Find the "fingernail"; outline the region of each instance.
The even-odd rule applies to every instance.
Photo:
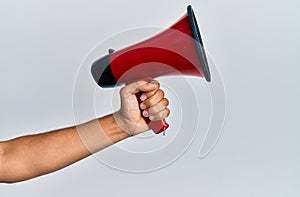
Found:
[[[143,103],[140,104],[141,109],[146,109],[146,105]]]
[[[151,81],[149,84],[150,87],[156,87],[157,84],[155,83],[157,82]]]
[[[147,98],[146,95],[142,94],[140,98],[141,101],[147,100],[145,99]]]
[[[144,110],[143,112],[143,116],[146,117],[148,117],[149,114],[148,111]]]

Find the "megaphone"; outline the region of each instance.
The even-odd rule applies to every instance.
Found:
[[[108,54],[95,61],[92,65],[91,70],[92,76],[99,86],[103,88],[114,87],[126,83],[128,83],[140,80],[147,80],[161,76],[182,74],[183,75],[201,77],[205,78],[207,82],[211,82],[211,78],[205,51],[195,15],[190,4],[187,8],[187,13],[168,29],[155,36],[120,50],[116,51],[110,49]],[[150,121],[149,118],[145,118],[145,120],[153,131],[157,134],[167,129],[169,125],[165,120],[157,121]]]

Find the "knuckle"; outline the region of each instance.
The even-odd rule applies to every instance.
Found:
[[[170,109],[168,108],[164,109],[166,110],[166,116],[167,118],[170,114]]]
[[[164,98],[165,107],[166,106],[170,105],[169,104],[169,100],[166,98]]]
[[[158,89],[159,87],[160,89],[160,83],[157,81],[156,81]]]
[[[165,95],[164,90],[163,92],[160,88],[158,91],[159,96],[164,97]]]
[[[157,84],[158,89],[160,86],[160,84],[157,80],[153,80],[149,82],[151,82]]]

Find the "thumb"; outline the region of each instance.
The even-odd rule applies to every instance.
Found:
[[[147,92],[152,91],[159,87],[158,82],[154,80],[149,82],[143,81],[134,82],[124,87],[121,91],[121,95],[126,96],[126,95],[129,96],[135,94],[139,92]]]

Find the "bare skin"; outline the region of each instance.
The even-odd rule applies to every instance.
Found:
[[[113,114],[76,126],[40,134],[24,136],[2,142],[0,142],[0,182],[7,183],[13,183],[26,180],[56,171],[74,163],[90,155],[94,152],[100,151],[106,147],[125,139],[131,136],[136,135],[149,130],[148,126],[145,122],[143,116],[148,117],[152,120],[161,120],[167,117],[170,112],[168,108],[168,101],[164,96],[164,92],[161,90],[157,81],[146,82],[140,81],[128,85],[121,89],[120,93],[121,99],[121,109]],[[141,96],[142,103],[139,105],[135,94],[139,92],[144,92]],[[141,116],[140,108],[143,111]]]

